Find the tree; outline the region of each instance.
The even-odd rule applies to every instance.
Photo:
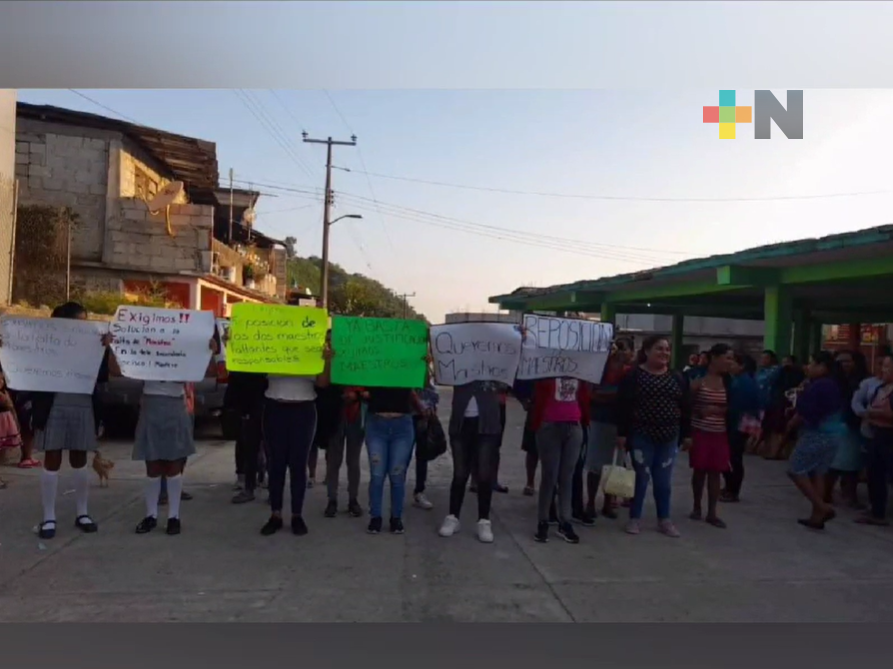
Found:
[[[294,259],[296,254],[295,247],[297,240],[294,236],[289,236],[285,238],[284,242],[286,249],[286,256],[288,260]]]

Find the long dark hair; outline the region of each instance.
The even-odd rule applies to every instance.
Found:
[[[713,346],[707,351],[708,363],[715,358],[721,357],[729,353],[733,349],[730,345],[723,343],[718,343]]]
[[[824,366],[828,371],[828,377],[835,381],[844,393],[848,390],[849,384],[847,377],[842,367],[836,359],[835,354],[826,350],[822,350],[812,355],[812,361],[816,364]]]
[[[79,303],[70,301],[56,307],[51,314],[51,318],[79,319],[82,315],[87,316],[87,311],[85,307]]]
[[[651,350],[656,344],[662,341],[669,341],[666,336],[658,335],[650,335],[643,340],[642,345],[637,355],[636,360],[637,364],[644,364],[647,359],[647,352]]]

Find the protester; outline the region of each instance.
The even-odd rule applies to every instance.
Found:
[[[232,499],[233,504],[244,504],[255,500],[255,492],[260,479],[260,467],[262,456],[264,395],[268,386],[267,374],[240,372],[229,372],[224,399],[225,411],[235,417],[237,433],[236,444],[236,451],[239,455],[239,470],[243,472],[240,488]]]
[[[96,451],[99,420],[99,407],[96,395],[96,385],[107,382],[110,368],[109,335],[104,335],[102,339],[106,352],[100,367],[92,396],[68,393],[35,392],[31,394],[31,423],[38,449],[45,453],[44,467],[40,476],[40,485],[43,508],[43,519],[38,528],[38,534],[41,539],[50,539],[56,536],[56,522],[55,505],[63,451],[68,451],[70,465],[73,472],[76,509],[75,527],[85,533],[95,533],[99,528],[88,512],[88,498],[89,482],[86,453]],[[86,320],[87,312],[83,306],[74,302],[68,302],[55,308],[51,314],[51,318]]]
[[[547,542],[549,537],[549,511],[557,488],[558,502],[558,534],[569,543],[579,543],[579,538],[572,526],[572,504],[573,474],[580,457],[583,434],[582,425],[589,425],[589,410],[590,400],[589,385],[576,379],[563,377],[555,379],[545,379],[537,382],[534,393],[532,428],[536,433],[537,448],[542,469],[538,506],[538,523],[534,539],[539,542]]]
[[[862,450],[861,427],[861,418],[852,409],[853,398],[864,380],[869,377],[865,357],[860,351],[840,351],[835,355],[835,360],[842,373],[844,381],[844,419],[848,429],[842,440],[826,477],[824,493],[825,502],[831,504],[834,498],[833,494],[836,484],[840,479],[842,499],[851,509],[864,510],[858,499],[858,481],[865,464]]]
[[[15,417],[21,434],[20,459],[17,467],[21,469],[29,469],[41,467],[41,462],[33,457],[34,440],[35,436],[32,421],[32,393],[26,392],[21,392],[9,389],[15,408]]]
[[[497,448],[495,456],[494,475],[492,487],[494,492],[505,494],[509,492],[508,487],[499,483],[498,478],[499,468],[501,460],[501,447],[503,442],[507,418],[507,401],[509,394],[509,388],[505,387],[499,392],[500,412],[500,431]],[[472,481],[469,487],[469,492],[478,493],[478,483],[475,477],[477,468],[473,466],[472,471]]]
[[[309,453],[315,437],[317,418],[316,402],[317,390],[330,386],[331,359],[334,354],[331,348],[329,331],[323,351],[324,367],[322,372],[315,376],[292,376],[268,374],[268,379],[263,417],[263,435],[269,453],[268,473],[271,516],[261,529],[261,535],[270,536],[281,530],[284,524],[282,517],[284,489],[287,473],[290,479],[291,505],[291,528],[294,535],[303,536],[309,532],[303,516],[303,506],[307,488],[308,466]]]
[[[429,368],[427,385],[416,393],[419,410],[414,416],[414,424],[415,444],[414,448],[415,460],[415,483],[413,495],[413,502],[415,506],[424,510],[433,510],[433,504],[425,494],[428,469],[428,460],[420,455],[420,448],[428,439],[429,420],[436,419],[439,397],[434,380],[433,369]]]
[[[0,450],[17,448],[21,449],[23,442],[21,432],[16,415],[15,404],[10,391],[7,386],[5,376],[0,369]]]
[[[707,373],[707,369],[709,362],[709,356],[708,352],[703,352],[703,351],[697,354],[696,363],[685,372],[690,382],[702,377]]]
[[[370,520],[367,530],[371,535],[382,532],[383,518],[383,499],[385,478],[389,479],[391,503],[389,527],[392,534],[403,534],[405,530],[402,518],[404,505],[406,471],[412,456],[413,444],[415,440],[413,414],[422,410],[412,388],[369,388],[366,423],[366,441],[370,472],[369,492]]]
[[[637,366],[623,378],[618,389],[617,404],[618,446],[631,452],[636,476],[635,496],[630,506],[630,518],[626,531],[631,534],[639,534],[645,495],[652,477],[660,531],[669,537],[679,537],[680,533],[670,518],[672,469],[681,439],[685,448],[690,446],[689,432],[690,426],[689,383],[684,374],[670,370],[670,343],[665,337],[653,335],[645,339],[637,359]]]
[[[724,473],[725,487],[719,498],[722,502],[739,502],[744,479],[744,456],[748,439],[758,437],[760,429],[760,403],[759,388],[752,374],[755,365],[752,359],[736,353],[730,370],[731,380],[728,396],[729,400],[729,429],[730,471]]]
[[[460,516],[468,479],[474,474],[478,483],[478,509],[477,538],[484,543],[492,543],[494,539],[490,517],[497,454],[501,431],[500,394],[504,389],[502,383],[474,381],[476,382],[454,387],[450,421],[448,430],[453,461],[453,475],[450,490],[449,512],[438,533],[444,537],[450,537],[460,530]]]
[[[600,486],[603,467],[613,463],[617,449],[617,418],[616,413],[617,391],[620,382],[631,369],[635,354],[632,341],[622,337],[616,341],[611,355],[606,363],[601,384],[594,385],[591,396],[590,422],[584,467],[586,474],[587,502],[583,518],[585,524],[589,524],[596,519],[596,496]],[[605,494],[601,513],[605,518],[616,519],[617,513],[613,506],[613,497]]]
[[[536,434],[531,425],[533,415],[531,411],[535,381],[520,381],[516,380],[513,386],[513,394],[518,400],[525,412],[525,421],[522,433],[521,449],[525,454],[526,485],[523,490],[523,496],[533,496],[536,490],[535,481],[536,472],[539,462],[539,458],[536,446]]]
[[[757,443],[753,444],[755,450],[770,452],[780,447],[778,443],[785,428],[784,405],[783,398],[778,395],[777,391],[778,381],[782,370],[775,352],[771,350],[764,350],[761,355],[755,377],[759,392],[761,416],[761,436]]]
[[[845,384],[842,374],[831,353],[823,351],[813,355],[807,368],[808,382],[797,399],[793,417],[788,424],[786,436],[797,431],[797,442],[789,463],[789,476],[803,495],[811,502],[812,510],[810,517],[797,520],[800,524],[812,529],[824,529],[826,523],[836,516],[832,506],[825,501],[824,495],[825,477],[835,457],[842,440],[847,437],[847,427],[843,420]]]
[[[326,460],[326,481],[328,501],[324,516],[331,518],[337,516],[340,471],[342,463],[346,464],[348,484],[348,502],[347,511],[350,516],[356,518],[361,517],[364,511],[358,501],[360,480],[360,462],[365,435],[363,415],[363,389],[358,387],[347,387],[331,386],[332,390],[327,394],[325,389],[320,389],[320,398],[327,397],[328,406],[320,407],[320,415],[318,433],[321,429],[327,437],[325,444]]]
[[[868,484],[870,503],[870,510],[856,521],[861,524],[880,526],[887,526],[887,507],[890,481],[893,474],[893,357],[888,353],[882,360],[880,381],[871,392],[864,415],[866,419],[866,431],[870,436],[868,443]]]
[[[708,365],[705,374],[693,382],[691,388],[693,403],[691,422],[691,433],[692,441],[689,456],[692,473],[693,510],[689,518],[697,521],[704,520],[710,525],[722,529],[726,527],[726,523],[718,517],[717,510],[721,486],[721,475],[730,471],[729,422],[729,397],[731,384],[730,371],[734,363],[734,355],[730,346],[723,344],[715,344],[708,353]],[[702,501],[705,484],[707,488],[707,512],[705,517],[702,510]]]
[[[788,356],[783,359],[772,388],[772,398],[770,409],[767,413],[769,424],[764,430],[769,429],[771,433],[767,441],[767,447],[763,457],[772,460],[782,460],[786,458],[796,435],[786,430],[787,424],[787,416],[791,414],[793,410],[792,398],[797,394],[799,389],[805,381],[805,375],[801,366],[795,356]]]

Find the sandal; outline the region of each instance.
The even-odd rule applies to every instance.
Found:
[[[39,538],[46,540],[54,538],[56,534],[56,521],[45,521],[40,524],[38,534]]]
[[[76,517],[75,526],[83,532],[88,534],[97,532],[98,526],[89,515],[83,515]]]
[[[31,469],[41,467],[41,462],[32,458],[31,458],[20,461],[17,466],[20,469]]]
[[[717,517],[710,518],[709,517],[705,519],[706,523],[717,528],[722,529],[726,529],[727,527],[726,523]]]
[[[855,519],[854,522],[858,524],[876,526],[881,527],[885,527],[889,526],[889,521],[882,519],[876,518],[870,515],[866,515]]]

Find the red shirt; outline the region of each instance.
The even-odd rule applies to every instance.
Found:
[[[535,431],[545,422],[547,415],[547,409],[555,402],[559,389],[557,379],[545,379],[537,382],[535,387],[531,423],[531,429]],[[579,380],[576,391],[576,400],[579,410],[579,421],[583,426],[588,426],[590,419],[589,411],[590,397],[589,384]]]

